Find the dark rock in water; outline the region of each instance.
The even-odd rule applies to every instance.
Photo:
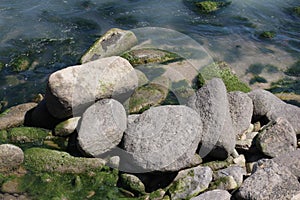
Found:
[[[208,167],[197,166],[197,167],[192,168],[180,171],[169,188],[169,192],[172,200],[187,199],[188,199],[197,195],[208,188],[209,184],[212,180],[212,170]]]
[[[87,52],[83,55],[81,59],[81,63],[84,63],[96,60],[100,58],[102,58],[112,56],[117,56],[128,50],[132,47],[137,43],[137,39],[133,32],[129,31],[122,30],[120,29],[115,28],[111,29],[107,32],[93,44]]]
[[[267,91],[259,89],[249,92],[248,94],[253,101],[254,109],[254,117],[258,118],[265,117],[270,121],[275,120],[280,117],[287,119],[294,129],[296,133],[296,134],[300,134],[300,108],[286,103],[281,100],[273,94]]]
[[[231,196],[229,192],[225,190],[222,190],[216,189],[214,190],[205,192],[200,195],[196,197],[194,197],[190,200],[231,200]]]
[[[16,169],[23,163],[24,159],[24,154],[22,150],[18,147],[11,144],[4,144],[0,145],[0,173],[10,172],[12,170]]]
[[[54,117],[61,119],[75,115],[80,115],[91,105],[97,100],[111,97],[122,102],[127,100],[137,86],[138,82],[136,74],[133,68],[128,61],[120,57],[109,57],[100,59],[80,65],[68,67],[54,73],[49,77],[49,81],[45,98],[46,104],[49,111]]]
[[[272,157],[276,157],[280,155],[281,154],[289,152],[296,150],[297,146],[297,139],[296,134],[293,128],[287,120],[283,118],[279,118],[275,121],[271,121],[270,125],[263,129],[263,131],[258,134],[258,137],[256,141],[258,146],[263,153],[268,156]]]
[[[253,105],[252,100],[247,94],[242,92],[236,91],[237,92],[232,92],[228,93],[229,107],[230,112],[233,125],[236,131],[236,134],[239,135],[245,132],[249,127],[250,126],[253,112]]]
[[[118,101],[111,99],[105,99],[96,103],[88,108],[84,113],[81,120],[79,128],[77,140],[80,147],[86,154],[96,157],[110,150],[118,145],[121,141],[124,132],[127,126],[127,119],[125,110],[123,106]]]
[[[189,99],[188,104],[189,106],[197,111],[202,121],[203,127],[202,133],[203,135],[201,142],[201,147],[199,153],[201,157],[205,157],[209,154],[214,157],[222,159],[226,159],[228,155],[232,153],[235,147],[235,131],[232,124],[229,110],[229,106],[226,89],[224,84],[221,79],[215,78],[210,81],[204,86],[197,91],[196,94]]]
[[[25,120],[25,116],[28,111],[33,108],[38,104],[35,103],[24,103],[26,104],[21,104],[10,108],[6,110],[2,113],[0,115],[0,130],[5,129],[6,129],[23,125]]]
[[[297,177],[292,174],[287,167],[278,164],[272,160],[260,160],[254,167],[253,174],[245,180],[239,190],[235,195],[237,199],[245,200],[252,199],[271,199],[290,200],[300,192],[300,184],[298,181]]]
[[[44,100],[42,100],[38,105],[30,110],[26,113],[24,125],[27,126],[37,127],[49,129],[51,130],[52,129],[64,119],[58,119],[52,116],[48,110],[47,106],[46,105],[46,101]]]
[[[135,172],[160,171],[176,171],[194,164],[199,164],[199,161],[193,164],[194,155],[201,139],[202,127],[201,121],[198,114],[191,109],[185,106],[162,106],[158,107],[154,107],[142,113],[139,117],[129,124],[124,136],[124,149],[131,154],[133,160],[129,164],[134,165],[130,168]]]

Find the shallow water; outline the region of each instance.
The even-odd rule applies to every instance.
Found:
[[[290,8],[300,5],[299,0],[249,0],[245,1],[235,0],[227,7],[222,9],[211,15],[198,14],[188,1],[180,0],[125,0],[121,1],[109,0],[72,1],[68,0],[29,0],[25,1],[9,0],[1,0],[0,5],[0,61],[6,65],[0,75],[0,100],[8,101],[10,105],[28,101],[37,93],[44,93],[48,75],[54,71],[77,63],[80,57],[98,37],[110,28],[114,27],[129,29],[152,26],[173,29],[189,36],[201,44],[210,56],[216,60],[226,60],[244,81],[250,81],[251,76],[246,72],[252,64],[269,64],[278,68],[277,72],[262,71],[260,75],[264,77],[269,83],[277,80],[285,76],[283,70],[291,65],[300,58],[300,18],[293,14]],[[10,65],[13,59],[23,54],[30,58],[31,65],[30,69],[20,73],[12,72]],[[276,37],[271,40],[262,39],[258,35],[263,31],[276,31]]]

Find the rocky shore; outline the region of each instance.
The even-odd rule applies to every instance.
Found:
[[[51,74],[43,99],[38,103],[26,103],[12,107],[0,114],[0,199],[135,199],[154,200],[199,199],[220,200],[300,199],[300,154],[298,138],[300,131],[300,108],[284,102],[269,91],[258,89],[252,90],[238,78],[225,63],[211,63],[199,70],[195,70],[189,61],[177,54],[160,49],[142,47],[133,32],[113,28],[100,38],[81,59],[81,64],[68,67]]]

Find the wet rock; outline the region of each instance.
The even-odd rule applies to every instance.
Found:
[[[34,172],[48,172],[71,173],[81,173],[86,172],[90,170],[101,169],[105,165],[105,161],[99,158],[90,158],[74,157],[69,155],[68,153],[59,151],[40,148],[30,148],[25,151],[25,167],[30,170]]]
[[[229,192],[225,190],[222,190],[216,189],[214,190],[205,192],[202,194],[196,197],[194,197],[190,200],[230,200],[231,198],[231,196]]]
[[[296,134],[300,134],[300,108],[296,106],[288,104],[284,102],[277,97],[271,93],[267,91],[259,89],[255,90],[254,90],[248,94],[253,101],[254,107],[254,116],[259,117],[261,117],[266,116],[269,121],[274,120],[275,120],[280,117],[287,119],[289,122],[293,127],[296,133]]]
[[[68,117],[72,115],[79,115],[83,113],[85,109],[92,105],[97,100],[111,97],[120,101],[123,102],[128,98],[137,86],[138,82],[135,71],[128,61],[120,57],[109,57],[100,59],[80,65],[65,68],[54,73],[50,76],[45,98],[47,107],[50,113],[55,117],[60,119]]]
[[[74,117],[60,123],[56,126],[54,130],[54,134],[58,136],[68,136],[73,133],[76,129],[78,125],[80,118],[81,117]]]
[[[26,104],[21,104],[10,108],[0,114],[0,130],[5,129],[6,129],[23,125],[24,123],[26,112],[27,112],[38,104],[34,103],[24,103]]]
[[[272,121],[269,126],[268,126],[261,131],[258,135],[256,142],[261,151],[266,155],[272,157],[276,157],[281,154],[289,152],[296,150],[297,146],[297,141],[296,134],[293,128],[287,120],[283,118],[277,118],[276,121]]]
[[[174,53],[169,52],[164,50],[156,49],[136,49],[132,50],[123,54],[122,57],[128,60],[133,66],[145,64],[154,63],[159,63],[175,61],[179,59],[180,57]]]
[[[297,177],[292,174],[287,168],[278,164],[271,160],[260,160],[254,168],[252,175],[245,180],[239,190],[236,194],[236,198],[241,200],[252,199],[275,199],[286,200],[290,199],[294,196],[300,192],[300,184],[298,181]]]
[[[46,105],[46,101],[44,100],[42,100],[38,105],[26,113],[25,122],[24,121],[25,126],[29,126],[36,127],[44,128],[52,130],[58,124],[65,119],[58,119],[52,116],[48,110],[47,106]]]
[[[208,188],[209,184],[212,180],[212,170],[208,167],[207,167],[198,166],[193,168],[180,171],[174,180],[169,189],[169,191],[172,200],[179,199],[188,199],[197,195],[201,192]]]
[[[24,154],[22,150],[18,147],[10,144],[3,144],[1,145],[0,146],[0,173],[7,172],[16,169],[23,163],[24,159]]]
[[[96,60],[97,59],[112,56],[117,56],[128,50],[132,47],[137,43],[137,39],[133,32],[119,29],[115,28],[113,28],[108,31],[93,44],[87,52],[83,55],[81,59],[81,63],[84,63]]]
[[[144,185],[139,178],[131,174],[121,174],[120,177],[119,182],[120,180],[121,187],[132,192],[136,195],[146,194],[145,193],[145,187]]]
[[[253,106],[252,99],[245,93],[238,91],[234,92],[232,92],[228,93],[229,108],[233,125],[236,131],[237,135],[241,134],[246,131],[249,127],[250,126],[253,112]]]
[[[187,106],[161,106],[159,107],[154,107],[142,113],[133,123],[129,124],[124,136],[124,149],[132,155],[132,163],[134,163],[132,169],[144,171],[177,171],[188,166],[190,166],[193,161],[194,155],[201,138],[202,125],[198,114]]]
[[[111,99],[103,99],[88,108],[83,114],[79,129],[78,134],[77,140],[80,147],[86,154],[96,157],[108,151],[117,146],[120,142],[122,138],[124,132],[127,126],[127,119],[125,110],[123,106],[118,101]]]
[[[187,105],[196,110],[200,116],[203,124],[203,136],[201,142],[201,147],[199,153],[202,158],[209,154],[214,157],[221,159],[225,159],[234,151],[235,145],[235,132],[232,124],[229,110],[229,106],[226,89],[224,84],[221,79],[214,78],[196,92],[196,94],[190,98]]]

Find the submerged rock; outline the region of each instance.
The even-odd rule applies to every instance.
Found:
[[[229,106],[226,89],[224,84],[221,79],[215,78],[210,81],[204,86],[197,91],[196,94],[189,99],[188,104],[190,107],[197,111],[203,124],[203,136],[201,142],[201,147],[199,153],[200,157],[204,157],[209,154],[214,157],[222,159],[226,159],[233,151],[235,147],[235,132],[232,124],[229,110]]]
[[[10,172],[12,170],[16,169],[23,163],[24,159],[24,154],[22,150],[18,147],[11,144],[4,144],[0,145],[0,173]]]
[[[54,117],[62,119],[72,115],[82,114],[86,108],[93,104],[97,100],[111,97],[124,102],[131,94],[138,84],[138,82],[135,71],[128,61],[120,57],[109,57],[100,59],[80,65],[69,67],[56,72],[50,76],[45,98],[47,107],[49,111]]]
[[[293,128],[287,120],[283,118],[278,118],[276,121],[272,121],[270,125],[264,128],[263,131],[259,133],[256,141],[258,146],[263,153],[268,156],[272,157],[276,157],[281,154],[289,152],[296,150],[297,146],[297,139],[296,134]]]
[[[87,154],[96,157],[110,150],[118,145],[121,141],[123,134],[127,126],[127,119],[125,110],[123,106],[118,101],[111,99],[105,99],[96,103],[88,108],[83,114],[79,129],[77,138],[80,149],[84,151]]]
[[[183,199],[188,199],[197,195],[208,188],[209,184],[212,180],[212,170],[208,167],[207,167],[198,166],[193,168],[180,171],[169,188],[169,192],[172,200]]]
[[[193,158],[201,138],[202,126],[199,116],[195,111],[185,106],[160,106],[151,108],[143,113],[131,123],[129,124],[124,136],[124,149],[131,154],[133,160],[130,160],[130,164],[134,165],[130,169],[137,171],[139,170],[144,171],[177,171],[183,168],[193,165]]]
[[[108,31],[93,44],[87,52],[83,55],[81,59],[81,63],[84,63],[96,60],[100,58],[102,58],[112,56],[117,56],[128,50],[132,47],[137,43],[137,39],[133,32],[119,29],[115,28],[113,28]]]
[[[2,113],[0,115],[0,130],[20,126],[24,124],[25,118],[26,113],[37,105],[36,103],[24,103],[26,104],[21,104],[10,108],[6,110]]]

